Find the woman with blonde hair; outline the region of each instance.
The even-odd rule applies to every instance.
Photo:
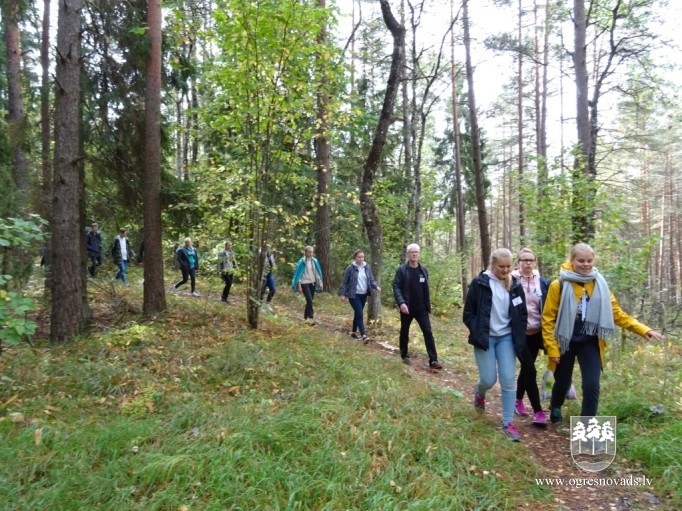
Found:
[[[463,320],[470,333],[468,342],[474,346],[474,353],[479,373],[479,378],[474,391],[474,406],[482,412],[485,408],[485,393],[495,384],[499,373],[502,400],[502,430],[508,439],[519,442],[522,437],[513,423],[516,387],[515,382],[516,355],[525,349],[525,334],[527,322],[527,312],[524,292],[520,283],[512,277],[512,254],[507,248],[499,248],[492,253],[489,267],[473,279],[468,289],[463,314]]]
[[[555,382],[552,389],[550,421],[559,425],[562,421],[561,409],[571,382],[574,365],[577,358],[582,378],[582,395],[581,416],[590,417],[597,415],[600,390],[600,379],[606,342],[615,332],[615,327],[618,326],[648,339],[663,339],[662,335],[634,319],[622,310],[604,278],[594,265],[595,252],[591,246],[585,243],[578,243],[572,249],[568,260],[562,265],[559,278],[550,284],[542,316],[542,327],[543,341],[550,363],[550,369],[554,371]]]

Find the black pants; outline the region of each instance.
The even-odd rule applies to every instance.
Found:
[[[88,269],[91,276],[95,278],[96,268],[102,264],[101,259],[101,255],[91,255],[89,257],[91,264]]]
[[[539,389],[537,383],[537,371],[535,366],[535,362],[542,345],[542,333],[538,332],[534,334],[526,335],[526,350],[522,353],[516,355],[521,364],[521,367],[517,382],[516,400],[522,400],[526,392],[533,409],[535,413],[542,411]]]
[[[191,292],[195,292],[195,287],[196,279],[195,274],[196,270],[194,267],[187,269],[181,267],[182,276],[182,280],[178,282],[175,286],[176,290],[180,286],[184,284],[189,280],[191,281]]]
[[[560,356],[560,361],[554,372],[555,382],[552,389],[551,408],[560,408],[563,404],[571,384],[575,360],[577,359],[579,364],[582,378],[582,399],[581,416],[596,416],[598,407],[600,391],[601,359],[598,341],[596,337],[591,340],[583,342],[570,342],[568,350]]]
[[[437,361],[438,359],[435,344],[435,340],[433,335],[429,317],[429,313],[425,310],[415,312],[414,314],[411,310],[409,314],[400,313],[401,325],[399,340],[401,358],[406,358],[408,355],[409,330],[413,319],[415,319],[419,325],[423,335],[425,345],[430,362]]]
[[[226,301],[228,299],[229,295],[233,282],[233,274],[226,272],[221,272],[221,278],[225,284],[222,293],[221,297],[222,301]]]
[[[306,305],[304,311],[304,319],[313,319],[314,317],[313,303],[315,292],[315,283],[309,284],[301,284],[302,292],[304,296],[306,301]]]

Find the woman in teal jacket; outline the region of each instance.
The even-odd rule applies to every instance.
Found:
[[[314,296],[316,290],[322,290],[322,270],[318,260],[313,255],[313,246],[306,246],[304,249],[304,255],[297,263],[292,280],[292,289],[293,293],[302,292],[306,300],[306,305],[304,311],[304,321],[311,326],[315,325],[313,305]]]

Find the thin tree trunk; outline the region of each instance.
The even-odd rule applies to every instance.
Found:
[[[329,138],[329,110],[330,96],[328,90],[329,79],[326,70],[326,63],[321,53],[316,55],[316,67],[318,75],[319,85],[317,96],[317,127],[314,141],[317,184],[317,193],[315,198],[316,208],[316,230],[315,234],[316,244],[316,255],[323,269],[323,288],[328,291],[332,289],[331,238],[330,216],[331,210],[329,203],[330,159],[331,146]],[[318,44],[323,48],[327,43],[327,22],[326,17],[317,39]],[[326,7],[326,0],[317,0],[317,7],[324,11]]]
[[[463,201],[462,184],[461,141],[460,134],[457,80],[458,74],[456,70],[455,47],[454,29],[451,32],[451,72],[453,131],[453,161],[455,173],[456,218],[457,230],[457,244],[458,256],[460,267],[460,283],[462,291],[462,304],[466,297],[469,279],[468,278],[466,260],[466,247],[465,213]],[[451,23],[454,23],[454,0],[451,0]]]
[[[406,182],[411,184],[410,198],[408,202],[407,207],[403,239],[403,245],[404,247],[413,242],[419,242],[414,237],[414,220],[416,213],[416,205],[418,198],[417,184],[413,175],[413,132],[408,78],[409,72],[405,57],[401,72],[402,111],[403,119],[403,141],[404,163],[404,175]],[[405,25],[405,9],[403,0],[401,3],[401,7],[403,26]],[[413,41],[415,35],[413,32]]]
[[[51,216],[50,211],[52,191],[52,168],[50,158],[51,127],[50,110],[50,90],[49,77],[50,57],[49,53],[50,19],[50,0],[44,0],[43,5],[43,12],[40,57],[42,75],[41,80],[41,156],[42,178],[42,198],[40,209],[42,216],[49,221]]]
[[[385,144],[388,130],[390,126],[398,90],[398,83],[405,54],[405,28],[397,22],[390,9],[389,0],[380,0],[383,19],[393,38],[393,50],[390,70],[381,112],[368,155],[363,166],[363,173],[360,194],[360,204],[363,221],[369,239],[371,258],[370,264],[374,275],[380,280],[383,257],[382,250],[382,232],[379,215],[372,195],[374,179],[380,163],[382,151]],[[369,299],[368,315],[369,319],[376,319],[380,312],[380,300],[377,293],[373,293]]]
[[[481,260],[483,268],[487,266],[491,252],[491,247],[486,200],[480,143],[480,139],[474,90],[473,67],[471,61],[471,46],[469,26],[468,0],[463,0],[464,42],[466,57],[465,61],[468,90],[468,101],[470,113],[472,153],[476,201],[480,234],[481,252]]]
[[[517,53],[518,63],[517,76],[517,113],[518,117],[517,121],[518,165],[518,170],[519,180],[522,180],[523,176],[525,163],[523,141],[524,123],[523,100],[523,54],[521,50],[523,42],[522,39],[522,27],[523,15],[522,0],[518,0],[518,40],[519,50]],[[519,227],[519,240],[521,246],[525,246],[525,217],[524,204],[523,200],[518,200]],[[511,187],[513,183],[510,182],[510,205],[512,201],[513,191]],[[512,246],[511,234],[510,236],[508,248]]]
[[[81,299],[86,269],[81,266],[81,254],[84,244],[79,208],[82,198],[80,194],[82,188],[80,168],[80,117],[79,113],[81,60],[80,45],[82,0],[61,0],[58,19],[56,76],[57,88],[55,99],[55,158],[53,186],[52,253],[52,269],[54,282],[51,321],[51,342],[65,342],[80,332],[84,323]]]
[[[143,261],[144,269],[144,286],[143,311],[145,315],[152,315],[166,309],[166,302],[164,288],[163,262],[161,232],[161,203],[160,199],[161,185],[161,53],[162,33],[161,8],[162,0],[147,0],[147,19],[149,44],[150,48],[146,72],[145,123],[145,164],[144,245]]]
[[[590,241],[594,235],[594,211],[591,205],[593,201],[593,178],[590,174],[590,156],[593,143],[589,109],[586,35],[587,25],[587,18],[584,0],[574,0],[573,18],[574,26],[574,45],[573,58],[576,86],[576,120],[578,143],[575,159],[573,173],[575,182],[572,209],[573,242]]]
[[[5,32],[7,92],[7,119],[12,165],[11,163],[13,181],[19,194],[18,198],[13,196],[14,204],[12,208],[15,212],[26,207],[25,197],[28,191],[27,161],[24,149],[26,142],[26,117],[22,95],[22,84],[21,63],[22,59],[21,46],[21,36],[19,25],[21,14],[20,3],[16,0],[7,0],[2,10]]]

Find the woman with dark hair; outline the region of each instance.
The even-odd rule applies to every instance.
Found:
[[[370,266],[365,261],[365,255],[363,250],[359,249],[353,253],[353,262],[347,266],[343,276],[339,293],[342,301],[347,300],[353,309],[354,313],[351,337],[358,340],[358,331],[365,345],[369,342],[369,337],[367,336],[363,318],[364,314],[364,308],[368,297],[373,289],[380,292],[381,290],[373,276]]]

